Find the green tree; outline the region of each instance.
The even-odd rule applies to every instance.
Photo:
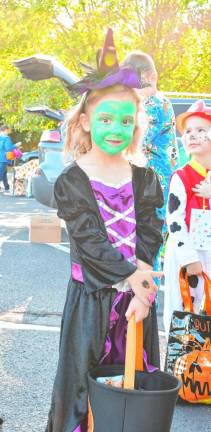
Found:
[[[0,21],[1,25],[0,44],[1,55],[0,74],[0,115],[1,119],[13,125],[16,130],[27,132],[27,140],[31,139],[32,133],[39,133],[43,127],[52,126],[47,120],[26,114],[23,107],[38,104],[44,104],[54,108],[67,108],[73,103],[59,82],[55,79],[38,82],[31,82],[23,79],[20,74],[13,66],[13,61],[37,53],[49,54],[56,58],[78,75],[82,73],[79,61],[95,64],[95,51],[101,46],[107,28],[112,27],[115,34],[115,39],[120,61],[130,51],[136,49],[145,51],[153,56],[158,70],[160,89],[167,91],[209,92],[210,83],[209,78],[207,60],[210,54],[210,35],[209,28],[210,14],[207,1],[201,0],[194,1],[186,0],[131,0],[127,2],[123,0],[56,0],[0,0]]]

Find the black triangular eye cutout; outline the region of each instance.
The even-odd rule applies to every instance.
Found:
[[[202,370],[198,363],[194,362],[193,362],[190,367],[189,370],[190,373],[193,373],[196,368],[198,372],[202,373]]]
[[[189,369],[190,374],[191,373],[194,372],[195,368],[195,364],[193,363],[192,363]]]
[[[202,371],[201,367],[197,364],[196,369],[197,367],[198,372],[202,373]]]

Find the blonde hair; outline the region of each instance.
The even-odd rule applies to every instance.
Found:
[[[141,105],[141,99],[135,89],[131,89],[125,86],[119,84],[114,86],[105,88],[105,89],[94,90],[85,94],[80,101],[70,112],[66,122],[66,136],[64,148],[64,158],[68,160],[68,155],[71,153],[74,159],[78,159],[83,154],[87,153],[92,147],[91,137],[90,132],[86,132],[81,125],[80,118],[81,114],[86,112],[88,107],[99,99],[108,94],[128,93],[133,96],[137,106],[137,115],[136,124],[133,137],[133,140],[126,151],[128,156],[137,154],[140,147],[141,135],[144,133],[147,126],[146,116],[143,108]],[[142,127],[140,130],[140,122]]]

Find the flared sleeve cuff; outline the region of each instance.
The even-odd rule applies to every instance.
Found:
[[[155,210],[162,207],[164,203],[162,190],[157,176],[151,168],[148,168],[145,172],[139,191],[136,203],[137,223],[137,235],[136,254],[137,258],[151,265],[152,265],[159,249],[163,241],[161,232],[163,224],[163,220],[158,217]]]

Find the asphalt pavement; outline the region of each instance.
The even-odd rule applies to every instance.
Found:
[[[0,425],[0,432],[44,432],[47,420],[52,388],[58,360],[59,335],[61,316],[66,294],[66,290],[70,269],[69,246],[66,232],[62,227],[62,242],[58,244],[38,244],[29,242],[29,224],[30,216],[34,214],[52,214],[56,212],[42,205],[30,198],[0,195],[0,417],[4,418],[3,426]],[[211,432],[211,409],[206,406],[177,405],[172,425],[171,432]],[[163,364],[165,353],[165,341],[162,325],[162,292],[160,292],[159,323],[162,359]]]

